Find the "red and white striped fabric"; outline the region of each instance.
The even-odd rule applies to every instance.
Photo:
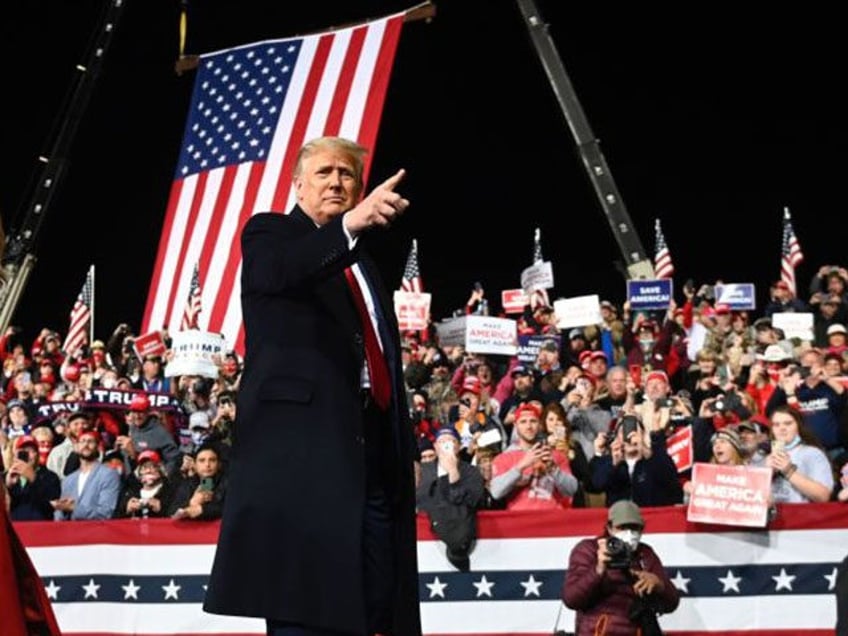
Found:
[[[781,262],[781,272],[780,279],[788,285],[793,295],[797,293],[796,284],[795,269],[804,259],[801,249],[793,228],[791,221],[790,213],[788,207],[784,209],[784,215],[782,237]]]
[[[664,279],[671,278],[674,272],[674,266],[661,226],[660,219],[655,219],[655,250],[654,263],[655,277],[659,279]]]
[[[163,328],[178,331],[195,263],[203,274],[201,330],[223,333],[231,347],[243,353],[243,330],[240,301],[240,230],[250,216],[260,211],[288,212],[294,201],[290,184],[296,151],[308,140],[325,135],[349,137],[373,151],[387,86],[404,17],[402,13],[366,23],[307,36],[256,43],[201,56],[185,133],[169,200],[141,329],[142,333]],[[365,176],[371,163],[367,158]]]
[[[848,552],[848,520],[843,503],[789,504],[778,506],[778,514],[768,529],[742,529],[687,523],[683,506],[642,509],[647,524],[643,540],[657,551],[682,597],[678,610],[659,619],[666,634],[686,636],[832,636],[836,619],[835,598],[836,568]],[[44,583],[64,636],[180,634],[264,634],[265,628],[262,620],[204,614],[201,606],[217,539],[218,523],[161,520],[113,520],[101,522],[17,522],[16,529]],[[444,544],[434,538],[423,515],[418,518],[419,596],[425,635],[550,636],[561,607],[560,596],[571,548],[582,538],[601,533],[607,516],[604,508],[526,513],[482,512],[479,516],[479,539],[470,557],[470,572],[459,572],[446,561]],[[573,629],[574,613],[563,609],[558,627],[565,630]]]
[[[92,310],[94,295],[94,266],[91,266],[87,272],[84,284],[71,310],[68,332],[61,349],[68,355],[74,355],[80,349],[88,343],[91,328]]]

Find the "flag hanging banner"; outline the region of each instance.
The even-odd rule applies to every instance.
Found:
[[[785,206],[784,213],[782,239],[780,279],[787,284],[793,295],[797,294],[795,272],[795,268],[803,261],[804,257],[792,225],[789,208]]]
[[[835,586],[837,566],[845,556],[848,522],[841,503],[779,505],[777,515],[766,530],[687,523],[683,506],[643,509],[646,525],[643,541],[652,546],[659,555],[682,599],[678,610],[659,619],[665,633],[692,636],[774,636],[779,635],[832,636],[836,618]],[[219,530],[216,522],[129,519],[94,522],[23,522],[14,525],[45,586],[64,635],[265,634],[264,620],[205,614],[201,607]],[[520,514],[500,511],[479,513],[479,537],[470,557],[470,572],[459,572],[446,560],[444,544],[433,536],[423,515],[418,515],[418,582],[424,635],[550,636],[559,614],[559,628],[570,631],[574,625],[574,612],[563,608],[560,600],[570,551],[579,540],[603,533],[607,509],[588,508]]]
[[[660,219],[655,219],[655,250],[654,263],[655,277],[659,279],[666,278],[671,278],[674,272],[674,266],[672,260],[661,226]]]
[[[260,211],[288,212],[293,204],[292,172],[297,151],[308,140],[322,136],[341,136],[354,140],[373,151],[387,86],[404,17],[401,13],[366,23],[307,36],[259,42],[200,56],[196,80],[143,318],[141,332],[165,328],[172,333],[178,331],[182,320],[183,299],[188,297],[195,262],[203,274],[202,303],[204,310],[198,325],[199,329],[224,334],[231,348],[243,354],[243,331],[240,300],[241,253],[238,234],[249,217]],[[370,166],[370,155],[366,158],[365,177]]]
[[[87,272],[84,284],[70,312],[70,319],[68,331],[61,349],[68,355],[74,355],[84,346],[88,344],[91,326],[94,291],[94,266],[92,265]]]

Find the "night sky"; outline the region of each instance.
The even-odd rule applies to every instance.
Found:
[[[843,194],[846,147],[845,52],[837,16],[803,11],[745,17],[725,13],[677,14],[639,8],[620,13],[604,2],[575,11],[569,2],[536,0],[647,253],[653,255],[653,221],[659,217],[676,266],[675,282],[755,282],[762,305],[768,283],[778,278],[782,211],[788,205],[806,261],[797,270],[801,290],[821,264],[846,264]],[[625,279],[616,264],[622,257],[583,167],[572,136],[516,4],[507,0],[437,2],[434,20],[407,24],[402,32],[373,159],[371,182],[376,184],[402,166],[409,174],[401,190],[413,206],[392,231],[371,240],[387,280],[398,286],[411,239],[417,238],[425,290],[432,292],[436,319],[463,305],[474,281],[481,280],[495,305],[501,289],[519,287],[521,269],[531,265],[534,229],[540,226],[544,259],[553,261],[556,285],[551,298],[597,293],[619,304],[624,299]],[[68,167],[46,212],[36,248],[37,264],[12,320],[32,337],[43,325],[65,332],[70,309],[91,263],[96,265],[95,337],[106,338],[120,321],[139,328],[192,88],[193,73],[176,76],[179,3],[175,0],[128,0],[68,156]],[[2,137],[5,153],[0,209],[6,234],[13,232],[31,195],[27,185],[41,173],[36,156],[52,147],[51,134],[105,2],[28,0],[2,21],[5,97]],[[203,53],[264,39],[286,37],[376,17],[411,7],[415,3],[227,0],[192,1],[189,5],[187,53]]]

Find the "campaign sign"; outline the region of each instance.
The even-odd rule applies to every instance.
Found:
[[[515,320],[489,316],[468,315],[444,321],[437,325],[437,332],[441,346],[454,346],[463,345],[467,352],[502,355],[515,355],[517,347],[517,325]]]
[[[431,293],[411,292],[396,290],[393,299],[395,312],[398,322],[398,326],[401,331],[421,331],[427,329],[431,300]]]
[[[812,313],[806,312],[780,312],[772,314],[772,322],[773,326],[782,330],[787,338],[797,338],[804,341],[810,341],[814,340],[814,317]]]
[[[754,284],[748,283],[725,284],[716,284],[714,289],[715,301],[716,304],[726,304],[733,310],[754,310],[756,307],[756,301],[755,288]]]
[[[679,473],[683,472],[691,468],[693,463],[692,430],[692,426],[683,426],[667,437],[666,442],[667,453],[672,459]]]
[[[632,311],[660,309],[668,309],[673,296],[673,283],[671,279],[665,279],[645,280],[627,280],[627,296]]]
[[[557,335],[550,335],[526,334],[518,336],[518,346],[516,352],[516,356],[521,364],[532,367],[536,364],[539,351],[544,343],[548,341],[552,341],[556,343],[558,349],[561,349],[561,336]]]
[[[522,271],[521,278],[521,283],[522,289],[529,293],[535,290],[553,288],[554,282],[552,266],[551,262],[538,262]]]
[[[134,350],[139,359],[143,361],[146,356],[157,356],[164,357],[167,350],[164,340],[160,331],[154,331],[135,337],[133,344]]]
[[[165,368],[165,377],[172,377],[184,375],[200,376],[216,379],[220,375],[216,360],[225,354],[226,342],[223,334],[194,330],[177,331],[172,337],[172,357]]]
[[[600,302],[598,294],[556,300],[553,305],[557,320],[556,325],[558,329],[565,329],[599,324],[603,321],[600,311]]]
[[[519,314],[523,313],[524,307],[529,304],[529,299],[526,293],[523,289],[510,289],[501,291],[501,306],[506,314]]]
[[[716,464],[696,462],[692,470],[692,491],[687,511],[687,521],[710,523],[735,526],[766,527],[772,476],[772,470],[766,467],[740,466],[728,466]]]

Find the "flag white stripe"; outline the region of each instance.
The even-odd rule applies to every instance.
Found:
[[[94,632],[140,634],[249,633],[266,634],[264,619],[221,616],[204,613],[200,604],[174,603],[163,602],[154,604],[146,603],[54,603],[53,608],[62,633],[66,636],[75,632]]]
[[[365,107],[371,88],[375,66],[381,48],[387,22],[380,22],[373,25],[367,32],[366,36],[352,83],[341,126],[340,132],[341,136],[356,139],[359,135],[363,119]]]

